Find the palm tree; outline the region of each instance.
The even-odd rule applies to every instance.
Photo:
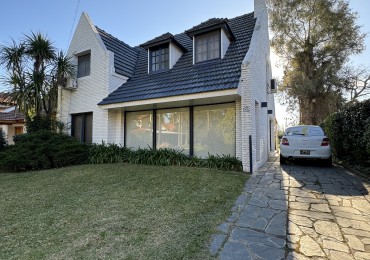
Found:
[[[75,66],[71,64],[70,58],[65,56],[62,51],[57,52],[51,41],[47,37],[40,33],[31,33],[30,35],[26,35],[24,40],[17,44],[14,40],[7,46],[0,46],[0,64],[5,67],[7,74],[4,78],[4,82],[12,87],[11,96],[13,101],[17,103],[21,112],[25,114],[26,118],[31,120],[35,117],[45,116],[50,119],[55,119],[57,103],[58,86],[65,84],[67,77],[75,77]]]

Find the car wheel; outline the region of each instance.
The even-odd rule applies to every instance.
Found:
[[[333,166],[332,165],[332,157],[329,158],[324,160],[323,159],[324,166],[329,167]]]
[[[286,160],[280,153],[280,164],[283,164],[281,165],[286,164]]]

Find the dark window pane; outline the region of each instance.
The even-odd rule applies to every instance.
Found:
[[[151,71],[155,71],[169,68],[169,47],[166,46],[158,49],[150,50],[151,54],[151,67],[150,65]]]
[[[92,130],[93,118],[92,114],[86,114],[85,117],[85,142],[88,143],[92,143]]]
[[[78,140],[82,142],[91,143],[92,143],[92,127],[93,117],[92,113],[88,113],[84,114],[72,115],[72,136],[73,136]]]
[[[77,140],[82,141],[83,141],[82,138],[82,115],[73,115],[72,118],[72,127],[73,129],[72,136],[74,136]]]
[[[90,69],[91,53],[84,55],[78,57],[78,68],[77,77],[82,77],[90,75]]]
[[[220,30],[196,36],[195,40],[196,50],[195,54],[196,56],[195,60],[196,62],[200,62],[208,60],[215,59],[220,57]]]

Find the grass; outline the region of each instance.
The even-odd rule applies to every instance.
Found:
[[[236,198],[241,192],[248,175],[207,169],[180,167],[167,167],[123,164],[107,164],[103,165],[85,165],[44,171],[20,173],[0,173],[0,259],[75,259],[79,258],[88,259],[205,259],[210,258],[208,246],[217,226],[229,216],[231,208]]]

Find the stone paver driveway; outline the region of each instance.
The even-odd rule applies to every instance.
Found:
[[[220,259],[335,259],[370,259],[370,186],[369,182],[341,168],[334,167],[330,168],[303,165],[287,165],[281,166],[275,159],[253,174],[246,184],[243,194],[238,198],[227,221],[219,226],[219,234],[215,235],[210,251]]]

